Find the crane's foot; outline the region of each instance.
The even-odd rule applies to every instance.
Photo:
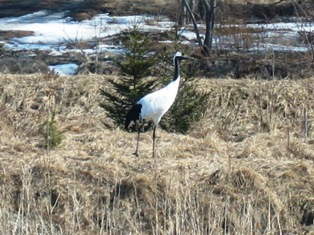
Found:
[[[139,156],[138,152],[134,152],[133,155],[135,155],[136,157],[140,157]]]

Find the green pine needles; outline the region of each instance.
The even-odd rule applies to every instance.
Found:
[[[44,143],[44,147],[47,149],[52,149],[60,145],[62,141],[64,138],[64,132],[66,131],[60,131],[58,127],[56,119],[56,114],[54,110],[49,117],[49,118],[43,125],[43,129],[42,133],[45,141]]]
[[[152,55],[149,55],[151,44],[149,36],[142,32],[140,30],[137,26],[133,26],[130,30],[122,34],[121,39],[122,44],[126,49],[127,51],[122,62],[118,61],[116,62],[121,71],[122,75],[118,80],[112,79],[108,81],[113,86],[113,91],[101,90],[101,94],[106,97],[106,101],[100,105],[108,112],[109,117],[113,119],[118,125],[122,125],[124,122],[127,110],[139,99],[146,94],[154,89],[156,85],[156,79],[147,78],[147,76],[151,75],[152,68],[156,63],[156,56]]]

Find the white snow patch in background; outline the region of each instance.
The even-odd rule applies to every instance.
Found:
[[[131,16],[127,16],[111,17],[107,14],[101,14],[96,16],[90,20],[85,20],[81,22],[70,21],[70,18],[62,18],[66,14],[62,13],[50,14],[44,11],[40,11],[35,13],[13,18],[4,18],[0,19],[0,30],[14,30],[33,31],[35,35],[18,38],[14,38],[4,47],[14,50],[23,50],[36,48],[41,50],[45,50],[54,48],[58,49],[58,45],[62,43],[86,41],[95,38],[104,37],[114,35],[135,25],[140,28],[146,29],[148,27],[154,27],[152,26],[146,26],[145,21],[156,17],[139,15]]]
[[[113,17],[106,14],[100,14],[91,19],[80,22],[75,21],[71,18],[66,16],[66,12],[54,13],[52,14],[47,11],[41,11],[18,17],[12,17],[0,18],[0,30],[9,30],[32,31],[35,35],[15,38],[1,43],[6,50],[18,51],[25,50],[45,50],[50,51],[50,56],[61,56],[68,52],[83,52],[89,55],[95,55],[100,52],[107,52],[121,54],[125,53],[125,49],[116,42],[112,45],[108,45],[101,43],[96,47],[80,50],[79,48],[69,49],[65,46],[69,43],[74,44],[83,41],[96,40],[117,34],[124,30],[131,29],[135,26],[141,30],[149,32],[161,32],[174,30],[175,23],[165,17],[140,15],[132,16],[121,16]],[[221,28],[235,27],[244,28],[263,29],[262,32],[254,32],[249,35],[254,39],[246,44],[250,46],[247,50],[306,51],[310,49],[305,45],[298,42],[299,31],[314,32],[314,22],[279,22],[281,23],[259,24],[221,25],[217,24],[216,27]],[[245,38],[240,31],[234,35],[214,35],[213,40],[213,48],[226,49],[232,49],[233,45],[241,47],[246,46]],[[183,37],[182,44],[186,44],[192,46],[197,45],[195,32],[191,30],[190,25],[189,29],[185,28],[181,28],[177,33]],[[69,75],[74,74],[78,66],[75,64],[67,64],[63,65],[55,65],[49,67],[62,75]],[[199,24],[200,34],[202,40],[204,40],[204,24]],[[168,39],[160,43],[170,43]]]
[[[59,73],[60,76],[74,75],[76,70],[78,67],[79,66],[73,63],[68,63],[70,64],[66,64],[50,66],[49,67],[51,71],[54,70],[55,72]]]
[[[196,40],[196,34],[194,32],[187,30],[181,30],[183,31],[179,31],[178,34],[182,36],[188,40]],[[204,38],[204,35],[202,34],[199,35],[201,36],[199,37]]]
[[[36,49],[43,50],[51,50],[53,56],[53,53],[58,54],[70,51],[77,51],[74,49],[66,49],[65,44],[70,43],[84,41],[114,35],[124,30],[131,28],[135,25],[139,28],[145,31],[163,31],[172,30],[175,23],[164,17],[138,15],[132,16],[121,16],[113,17],[106,14],[100,14],[91,19],[80,22],[73,21],[70,17],[66,17],[66,12],[50,14],[46,11],[41,11],[18,17],[0,18],[0,30],[20,30],[33,31],[35,35],[18,38],[14,38],[4,44],[4,48],[15,51]],[[217,24],[217,27],[242,27],[260,29],[266,30],[261,33],[254,33],[254,36],[259,35],[268,44],[272,44],[271,39],[278,37],[290,39],[296,39],[298,36],[298,31],[305,31],[310,32],[314,31],[314,23],[308,22],[279,22],[281,23],[259,24],[235,25],[221,25]],[[124,53],[123,47],[107,45],[101,45],[96,48],[83,50],[88,54],[106,51],[116,53]],[[186,29],[182,29],[177,32],[187,40],[196,40],[195,33]],[[274,42],[273,47],[280,51],[280,44]],[[291,45],[291,50],[298,50],[299,45]],[[287,50],[290,46],[283,45],[281,50]],[[213,44],[220,43],[223,41],[214,39]],[[233,41],[226,38],[225,42]],[[204,25],[199,25],[200,28],[204,28]],[[188,41],[184,41],[184,44],[188,44]],[[304,51],[304,45],[300,50]],[[222,44],[216,46],[224,47]],[[220,36],[221,39],[226,36]],[[199,35],[204,38],[203,34]],[[251,48],[254,49],[254,44]]]
[[[260,24],[247,24],[246,26],[250,28],[260,28],[272,30],[281,30],[292,31],[296,32],[301,30],[308,31],[310,31],[309,32],[314,30],[314,23],[306,22],[280,22],[278,23]]]
[[[36,49],[50,51],[49,56],[61,56],[65,53],[70,52],[83,52],[90,55],[101,52],[124,53],[125,49],[118,45],[107,45],[101,44],[93,48],[84,49],[80,50],[79,48],[73,49],[67,49],[66,43],[76,43],[91,40],[97,38],[102,38],[120,33],[122,31],[131,28],[135,25],[140,29],[147,30],[154,27],[158,30],[168,30],[169,20],[164,21],[163,25],[154,24],[154,26],[149,26],[145,25],[147,20],[155,19],[157,17],[140,15],[130,16],[124,16],[112,17],[107,14],[101,14],[96,16],[90,20],[85,20],[81,22],[72,21],[70,17],[65,17],[66,12],[50,14],[46,11],[41,11],[18,17],[14,17],[0,18],[0,30],[7,30],[30,31],[34,32],[34,35],[17,38],[13,38],[8,41],[3,43],[4,49],[13,51],[34,50]],[[71,63],[59,65],[49,66],[50,70],[54,70],[63,76],[74,74],[79,65]]]

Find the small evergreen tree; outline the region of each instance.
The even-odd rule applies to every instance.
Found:
[[[123,61],[117,61],[117,64],[121,71],[122,75],[119,79],[114,79],[108,80],[113,89],[109,91],[101,90],[101,94],[105,96],[106,101],[100,105],[108,112],[108,116],[114,120],[118,125],[122,125],[124,122],[127,110],[140,98],[155,88],[156,84],[156,80],[154,79],[147,78],[151,73],[151,68],[156,62],[156,56],[148,56],[151,46],[151,40],[148,35],[140,31],[139,27],[136,25],[127,31],[122,33],[120,39],[127,51]]]
[[[47,149],[51,149],[56,147],[59,146],[64,138],[64,135],[65,131],[61,131],[57,126],[56,113],[54,110],[51,115],[47,121],[42,125],[43,129],[42,133],[45,141],[44,143],[44,147]]]

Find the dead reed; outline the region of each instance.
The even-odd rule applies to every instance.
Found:
[[[105,76],[82,76],[49,78],[42,75],[0,75],[0,156],[1,160],[0,173],[0,234],[303,234],[310,234],[314,219],[313,134],[312,129],[313,107],[312,97],[313,92],[312,79],[291,81],[229,80],[201,80],[199,86],[202,91],[211,93],[204,118],[194,126],[188,136],[160,131],[157,146],[157,160],[151,159],[151,133],[143,134],[140,149],[142,154],[140,158],[133,157],[135,135],[123,131],[116,127],[99,105],[103,101],[98,88],[110,89]],[[51,149],[44,148],[41,127],[49,117],[55,110],[58,129],[67,131],[59,147]]]

